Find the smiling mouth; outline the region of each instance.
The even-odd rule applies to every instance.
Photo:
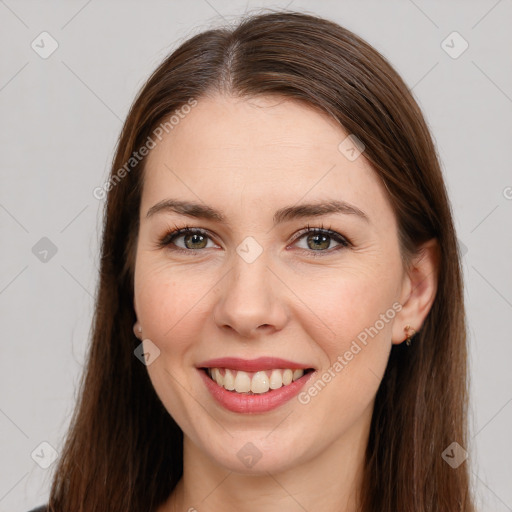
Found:
[[[261,395],[287,386],[301,378],[305,375],[314,371],[314,368],[298,369],[276,369],[251,372],[226,368],[201,368],[208,376],[212,380],[220,387],[230,392],[248,395]]]

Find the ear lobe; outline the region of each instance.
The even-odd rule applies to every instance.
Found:
[[[136,338],[141,339],[142,328],[137,320],[133,326],[133,331]]]
[[[407,339],[407,335],[404,328],[408,325],[418,333],[433,304],[437,291],[440,260],[440,252],[437,239],[431,239],[419,247],[411,262],[403,283],[401,301],[402,309],[395,319],[392,336],[392,344],[399,344]]]

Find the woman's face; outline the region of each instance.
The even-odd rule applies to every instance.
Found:
[[[392,344],[403,341],[403,321],[399,321],[401,302],[407,293],[398,242],[396,221],[382,185],[362,153],[359,158],[344,130],[326,116],[297,102],[275,98],[239,99],[220,96],[201,99],[150,152],[145,170],[135,271],[135,307],[146,350],[156,356],[147,368],[157,394],[199,456],[207,463],[242,472],[278,471],[310,461],[333,446],[347,447],[366,439],[376,393],[383,375]],[[172,236],[168,233],[186,227],[201,231]],[[203,367],[220,368],[212,371],[222,385],[212,380]],[[212,361],[231,357],[237,360]],[[331,211],[336,200],[338,211]],[[314,232],[314,228],[333,231]]]

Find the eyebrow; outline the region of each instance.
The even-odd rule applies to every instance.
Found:
[[[339,214],[354,215],[369,223],[370,222],[367,214],[355,206],[340,200],[332,200],[325,202],[320,202],[306,203],[284,207],[276,211],[273,219],[274,225],[300,218],[317,217],[329,214]],[[226,217],[222,212],[207,205],[193,202],[171,199],[166,199],[159,202],[150,208],[146,215],[146,219],[158,213],[167,212],[172,212],[195,218],[206,219],[228,224]]]

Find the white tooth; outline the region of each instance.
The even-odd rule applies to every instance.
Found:
[[[293,373],[293,381],[297,380],[298,379],[304,375],[304,370],[300,369],[296,369]]]
[[[252,378],[251,385],[251,391],[254,393],[266,393],[269,389],[269,378],[265,371],[259,371],[254,374]]]
[[[282,379],[283,381],[283,385],[287,385],[291,383],[293,378],[293,373],[291,369],[285,369],[283,373]]]
[[[232,373],[229,369],[226,369],[225,372],[223,385],[226,390],[230,390],[231,391],[235,389],[235,380]]]
[[[279,389],[283,384],[281,371],[279,370],[272,370],[272,372],[270,378],[270,389]]]
[[[242,371],[238,371],[234,383],[235,391],[239,393],[245,392],[249,392],[251,388],[251,378],[246,372]]]
[[[213,371],[213,377],[219,386],[223,386],[224,382],[224,379],[218,368],[214,368]]]

